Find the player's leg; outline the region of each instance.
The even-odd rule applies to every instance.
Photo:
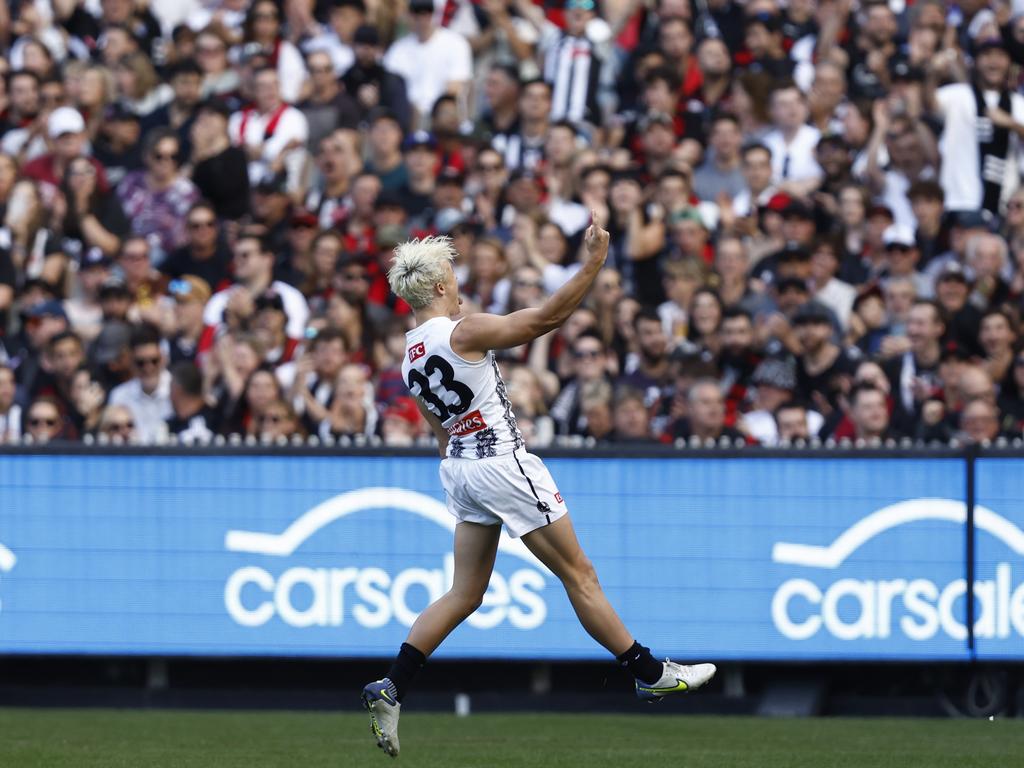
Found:
[[[524,534],[522,540],[535,556],[559,578],[582,625],[593,638],[613,654],[622,666],[626,667],[635,678],[637,695],[642,699],[656,701],[669,694],[695,689],[710,680],[716,670],[713,664],[682,665],[669,661],[662,663],[655,660],[649,650],[636,641],[628,631],[603,592],[594,567],[581,548],[569,517],[567,513],[554,522]]]
[[[553,523],[536,529],[522,536],[522,540],[534,555],[559,578],[582,625],[593,638],[615,656],[621,655],[633,645],[633,638],[607,599],[600,585],[595,569],[580,546],[571,521],[567,514]]]
[[[454,544],[454,564],[453,585],[448,592],[425,609],[414,623],[386,677],[365,686],[362,696],[364,706],[370,714],[372,730],[379,746],[391,757],[399,754],[398,721],[402,700],[413,680],[430,655],[451,631],[478,607],[488,586],[495,560],[501,525],[484,525],[468,522],[461,522],[456,525]]]
[[[425,656],[429,656],[451,631],[479,607],[488,586],[494,565],[501,529],[501,525],[484,525],[468,522],[459,522],[456,527],[454,545],[454,569],[453,584],[450,590],[421,613],[411,628],[406,642],[420,651]]]

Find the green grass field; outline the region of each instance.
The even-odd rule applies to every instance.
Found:
[[[245,713],[90,710],[0,710],[0,765],[4,768],[313,768],[396,765],[411,768],[502,768],[543,766],[547,768],[615,768],[665,766],[676,768],[944,768],[1014,768],[1024,765],[1024,721],[983,721],[855,719],[767,720],[763,719],[626,715],[477,715],[460,719],[447,715],[411,714],[402,718],[402,753],[395,763],[376,748],[362,714]]]

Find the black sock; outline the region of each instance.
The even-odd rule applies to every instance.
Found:
[[[654,659],[649,649],[634,641],[633,645],[624,653],[616,657],[621,666],[626,667],[634,677],[645,683],[653,683],[658,681],[662,676],[664,668],[662,663]]]
[[[393,684],[396,690],[396,697],[400,702],[415,677],[426,662],[426,657],[422,652],[407,643],[403,643],[387,677]]]

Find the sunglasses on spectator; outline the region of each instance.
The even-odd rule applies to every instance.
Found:
[[[155,367],[159,365],[161,361],[161,357],[156,356],[152,357],[134,357],[134,364],[140,368],[151,366]]]
[[[274,424],[281,423],[287,420],[286,416],[282,414],[266,414],[260,417],[259,421],[263,423],[270,423]]]
[[[278,20],[278,14],[274,12],[268,11],[264,11],[262,12],[258,12],[253,14],[253,18],[256,20]]]
[[[910,246],[899,244],[891,244],[884,247],[887,252],[894,252],[903,254],[907,254],[911,252],[912,248]]]
[[[114,422],[108,423],[105,427],[105,431],[126,431],[134,429],[135,425],[133,421],[126,421],[124,422]]]
[[[159,162],[168,161],[177,163],[178,157],[176,152],[171,153],[165,152],[153,152],[150,157],[155,161]]]
[[[572,355],[578,359],[596,359],[602,357],[602,352],[599,350],[575,350]]]
[[[522,280],[515,281],[515,288],[529,288],[538,289],[542,287],[542,283],[539,281]]]
[[[212,219],[196,220],[191,220],[186,223],[189,230],[196,230],[204,228],[213,228],[216,224],[215,220],[211,218]]]
[[[503,165],[499,164],[481,164],[478,166],[480,171],[485,173],[496,172],[503,170]]]
[[[121,259],[127,261],[133,261],[148,260],[148,253],[139,251],[124,251],[121,255]]]
[[[57,425],[58,421],[56,418],[38,417],[29,417],[29,425],[34,427],[39,426],[44,426],[53,427]]]

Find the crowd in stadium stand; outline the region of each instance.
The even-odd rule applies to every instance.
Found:
[[[591,210],[611,234],[610,257],[586,301],[561,329],[523,348],[496,352],[527,443],[539,448],[567,435],[621,444],[709,441],[771,446],[803,439],[980,443],[1021,436],[1024,423],[1024,188],[1022,184],[1024,1],[959,0],[315,0],[7,0],[0,13],[0,443],[97,440],[149,444],[237,435],[271,439],[376,437],[398,447],[430,435],[399,373],[412,313],[389,289],[386,274],[394,245],[427,233],[451,236],[466,310],[503,314],[539,304],[574,274]]]

